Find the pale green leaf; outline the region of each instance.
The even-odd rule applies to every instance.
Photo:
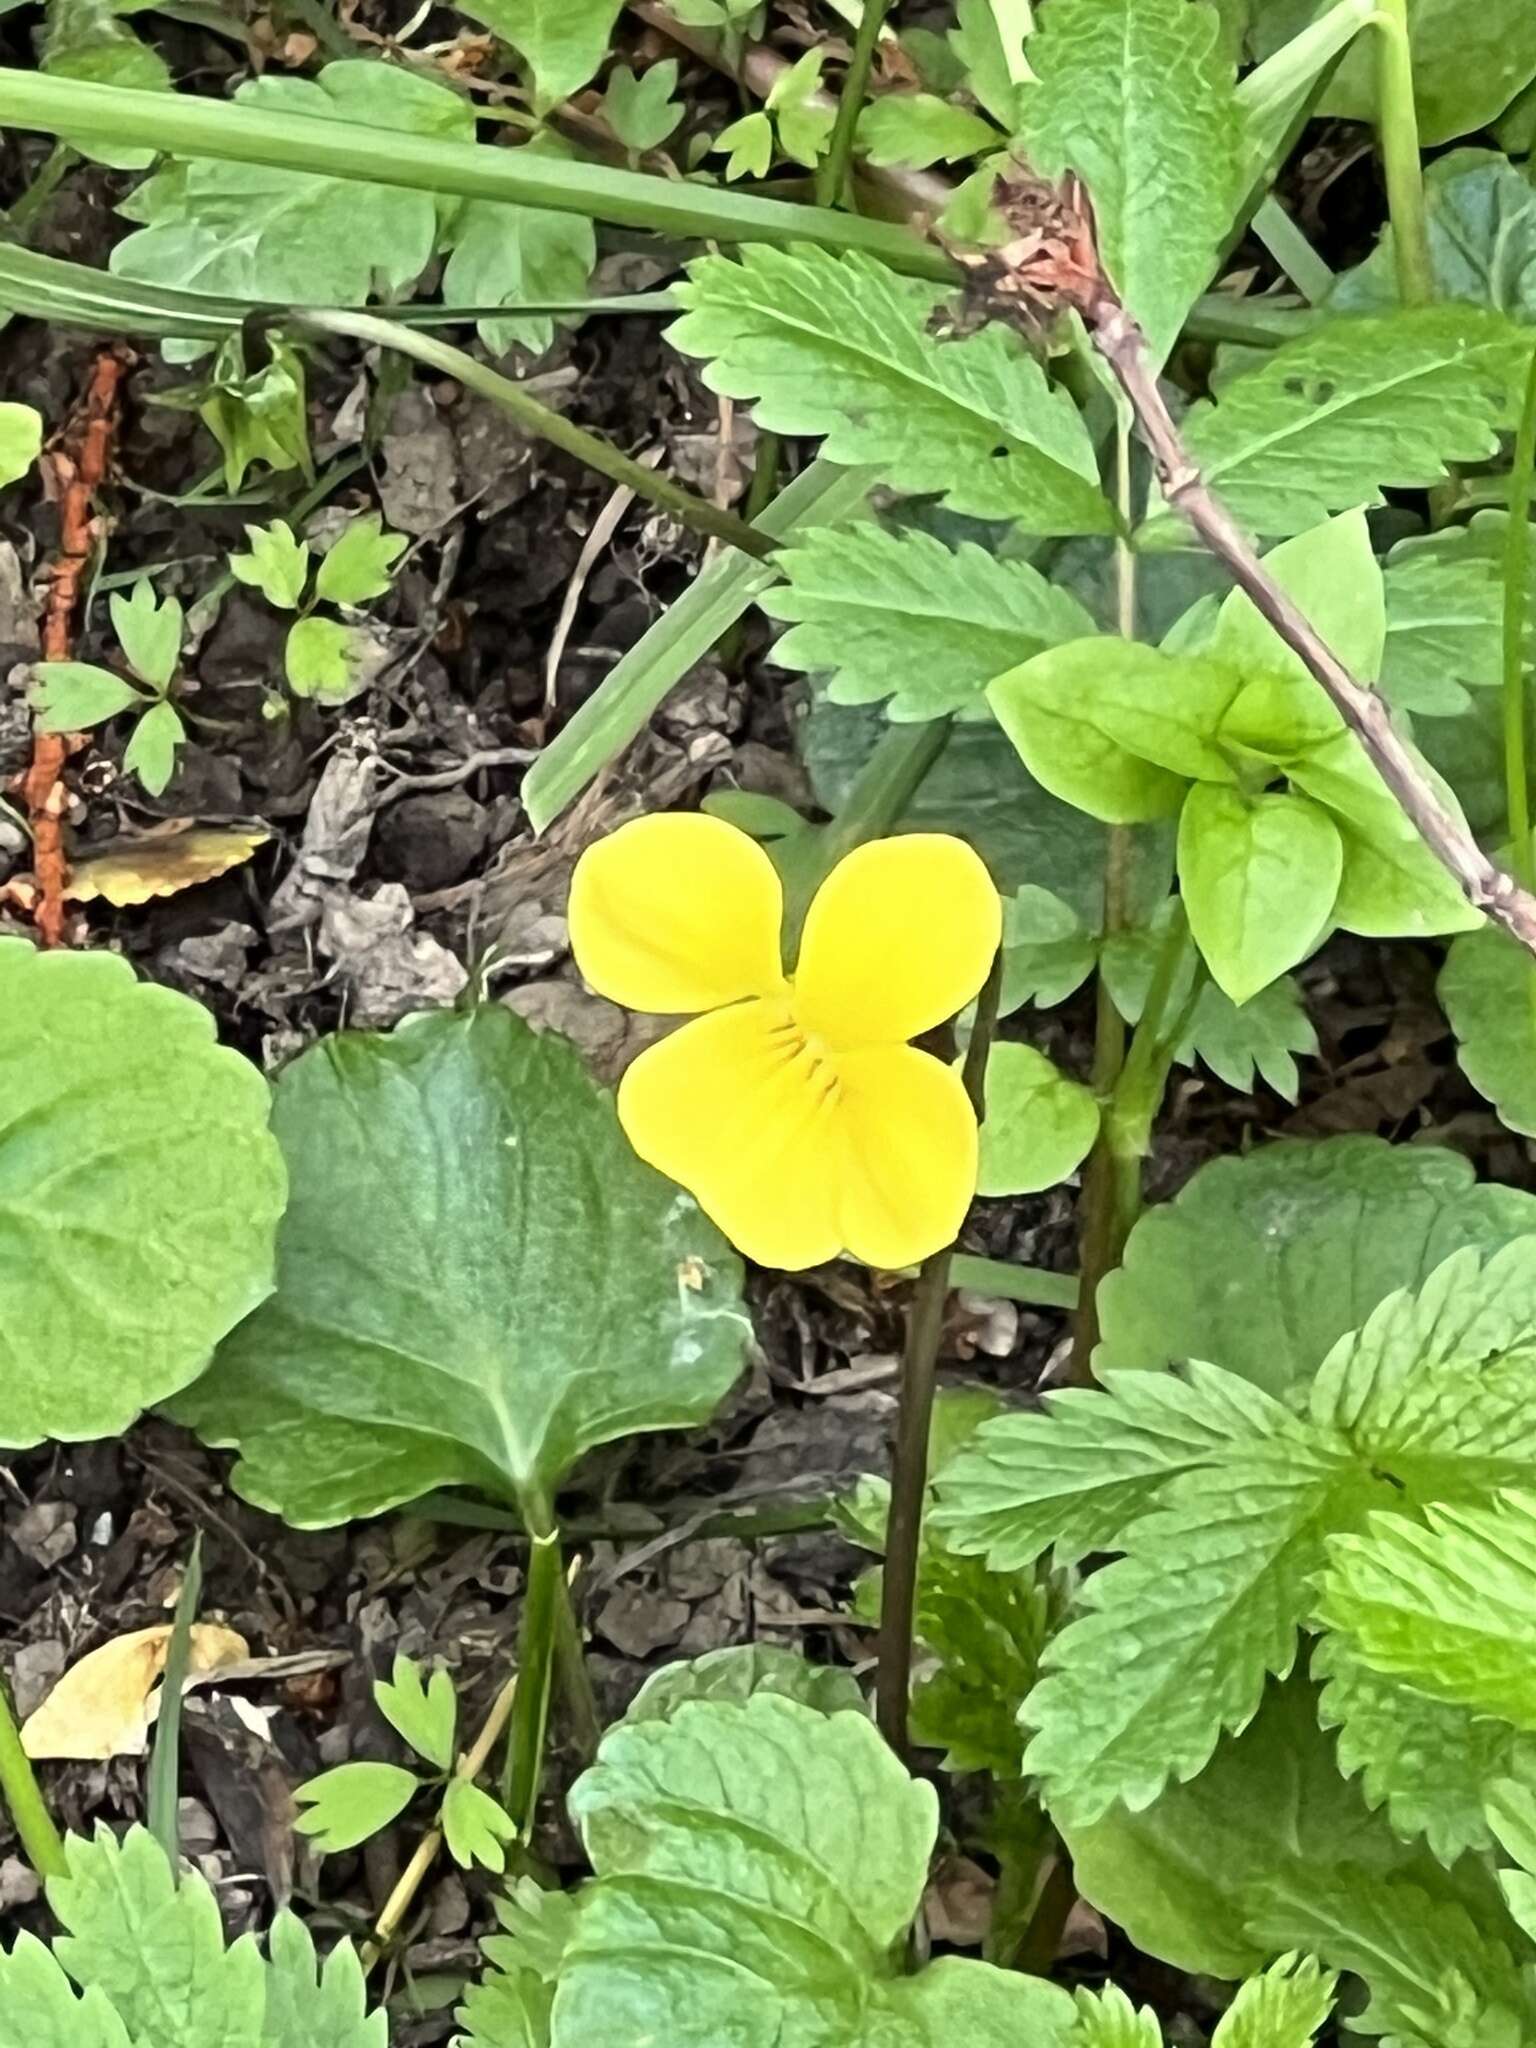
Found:
[[[78,1984],[104,1993],[134,2039],[162,2048],[264,2048],[265,1971],[258,1951],[248,1938],[227,1950],[218,1904],[206,1881],[193,1876],[178,1884],[162,1847],[142,1828],[135,1828],[120,1844],[101,1826],[91,1842],[72,1836],[65,1842],[69,1876],[49,1882],[49,1904],[67,1932],[55,1944],[55,1955]]]
[[[1133,641],[1099,635],[1051,647],[991,683],[986,698],[1032,774],[1059,797],[1110,823],[1141,822],[1176,810],[1185,782],[1197,777],[1225,783],[1234,778],[1228,759],[1215,743],[1216,729],[1242,683],[1237,670],[1199,655],[1168,655]]]
[[[464,2038],[467,2048],[549,2048],[554,1987],[529,1969],[507,1973],[489,1973],[482,1982],[469,1986],[465,2003],[455,2015],[467,2031]]]
[[[775,663],[788,668],[832,672],[827,694],[835,704],[862,704],[889,698],[889,715],[896,720],[925,719],[979,705],[983,690],[993,679],[1051,644],[1092,634],[1094,624],[1077,600],[1024,562],[1002,560],[971,542],[953,549],[918,528],[891,531],[870,522],[836,530],[812,529],[775,558],[787,581],[770,588],[758,602],[768,616],[792,622],[772,652]]]
[[[1520,1869],[1501,1869],[1498,1879],[1510,1912],[1528,1938],[1536,1942],[1536,1851],[1536,1793],[1528,1783],[1504,1780],[1492,1786],[1486,1804],[1486,1819],[1500,1846],[1514,1857]]]
[[[175,598],[157,600],[151,584],[141,576],[127,595],[113,591],[108,602],[114,631],[130,666],[139,678],[162,695],[171,681],[178,665],[184,621],[183,607]]]
[[[1051,890],[1029,883],[1004,900],[1003,971],[999,1014],[1008,1016],[1030,999],[1045,1008],[1065,1000],[1092,972],[1099,956],[1098,943],[1071,905]]]
[[[741,117],[718,133],[710,147],[710,153],[727,155],[728,159],[724,173],[726,180],[732,182],[748,177],[760,179],[766,177],[772,164],[774,140],[773,122],[765,111],[758,109]]]
[[[1336,1980],[1314,1958],[1283,1957],[1266,1972],[1242,1985],[1213,2035],[1211,2048],[1309,2048],[1320,2028],[1328,2021],[1332,2008]]]
[[[683,115],[682,105],[672,99],[679,72],[678,59],[669,58],[653,64],[637,77],[627,64],[616,64],[610,71],[602,103],[602,114],[625,148],[640,154],[658,146],[674,131]]]
[[[826,52],[815,44],[779,74],[768,92],[766,106],[773,118],[780,150],[791,161],[813,170],[826,151],[836,116],[821,89],[821,76]]]
[[[246,525],[248,552],[233,552],[228,559],[229,572],[241,583],[259,590],[271,604],[287,610],[296,609],[302,599],[308,576],[310,553],[307,543],[297,538],[285,521],[275,520],[265,527]]]
[[[1348,668],[1363,680],[1374,680],[1382,660],[1386,626],[1383,578],[1363,511],[1355,509],[1302,532],[1265,552],[1263,565]],[[1243,591],[1234,589],[1222,602],[1207,651],[1216,659],[1252,675],[1256,683],[1235,702],[1223,725],[1223,735],[1282,759],[1343,728],[1341,717],[1311,673]],[[1286,704],[1287,718],[1273,728],[1258,709],[1266,701]],[[1274,678],[1291,687],[1281,697]]]
[[[447,303],[480,306],[580,299],[586,292],[597,255],[595,225],[582,214],[469,199],[451,216],[445,238],[449,251],[440,290]],[[505,319],[481,319],[477,330],[487,349],[498,356],[517,346],[537,355],[551,347],[557,326],[555,315],[534,314],[517,317],[510,313]],[[543,155],[569,157],[575,152],[556,135],[546,131],[523,146]]]
[[[1193,935],[1217,985],[1236,1005],[1247,1001],[1313,951],[1326,931],[1339,885],[1344,850],[1338,828],[1323,809],[1301,797],[1278,792],[1249,799],[1236,790],[1202,782],[1190,792],[1179,819],[1178,868],[1181,893]]]
[[[0,489],[14,483],[30,471],[41,450],[43,421],[40,414],[30,405],[13,401],[2,401],[0,405]]]
[[[1126,1532],[1180,1473],[1216,1469],[1233,1455],[1295,1432],[1289,1413],[1268,1395],[1216,1367],[1191,1361],[1186,1377],[1170,1373],[1102,1375],[1103,1387],[1047,1393],[1043,1411],[1012,1414],[990,1422],[937,1478],[938,1506],[930,1521],[958,1551],[984,1552],[995,1570],[1022,1569],[1053,1547],[1058,1563],[1069,1564],[1090,1553],[1120,1545]]]
[[[1390,1489],[1352,1464],[1342,1449],[1312,1448],[1298,1437],[1274,1438],[1270,1444],[1227,1455],[1218,1469],[1173,1477],[1155,1510],[1133,1523],[1123,1539],[1125,1555],[1087,1579],[1074,1619],[1050,1642],[1042,1662],[1045,1675],[1024,1705],[1024,1717],[1035,1733],[1024,1758],[1054,1818],[1091,1824],[1119,1801],[1134,1811],[1149,1805],[1169,1779],[1190,1779],[1206,1766],[1221,1734],[1243,1727],[1259,1706],[1268,1676],[1288,1673],[1296,1656],[1299,1629],[1309,1614],[1326,1534],[1357,1519]]]
[[[1077,2018],[1069,2038],[1069,2048],[1162,2048],[1164,2036],[1156,2017],[1149,2007],[1137,2008],[1117,1986],[1110,1984],[1098,1993],[1080,1989],[1076,1994]]]
[[[1425,195],[1429,252],[1440,298],[1490,306],[1522,321],[1536,320],[1536,190],[1524,172],[1501,154],[1465,147],[1425,165]],[[1330,312],[1377,311],[1399,303],[1394,230],[1389,223],[1367,261],[1340,275],[1327,301]]]
[[[1189,1357],[1219,1359],[1228,1370],[1277,1394],[1311,1378],[1340,1337],[1364,1325],[1377,1305],[1396,1289],[1416,1286],[1459,1248],[1470,1245],[1491,1252],[1536,1229],[1536,1197],[1506,1186],[1478,1186],[1472,1165],[1458,1153],[1428,1144],[1394,1148],[1374,1137],[1352,1136],[1264,1145],[1246,1156],[1217,1159],[1198,1171],[1174,1201],[1148,1211],[1133,1229],[1121,1268],[1105,1278],[1100,1300],[1103,1335],[1095,1370],[1129,1367],[1162,1368]]]
[[[1490,928],[1458,937],[1449,950],[1436,989],[1457,1038],[1457,1062],[1471,1084],[1496,1107],[1500,1120],[1513,1131],[1536,1135],[1536,962],[1501,930]]]
[[[1048,1586],[1033,1570],[995,1572],[979,1557],[959,1557],[925,1529],[915,1627],[924,1652],[937,1663],[918,1683],[911,1702],[911,1736],[917,1745],[943,1751],[943,1767],[950,1772],[987,1771],[1002,1781],[1019,1780],[1023,1767],[1024,1736],[1018,1724],[1018,1706],[1038,1677],[1040,1656],[1055,1614]]]
[[[965,81],[979,102],[1007,132],[1017,127],[1021,83],[1031,76],[1023,45],[1031,26],[1032,11],[1028,0],[955,0],[955,26],[949,30],[950,45],[963,70]]]
[[[357,630],[333,618],[313,614],[294,621],[284,643],[284,666],[287,683],[297,696],[317,698],[328,703],[346,702],[359,688],[361,652],[368,642]]]
[[[582,1452],[637,1430],[702,1424],[739,1372],[749,1325],[739,1303],[740,1263],[688,1198],[634,1158],[611,1106],[564,1040],[536,1035],[509,1011],[493,1004],[463,1014],[421,1014],[386,1034],[340,1033],[289,1064],[277,1084],[274,1121],[293,1185],[279,1240],[278,1294],[231,1338],[177,1412],[212,1439],[241,1448],[235,1481],[247,1496],[309,1526],[375,1513],[438,1486],[467,1482],[506,1496],[549,1496]]]
[[[691,1660],[670,1663],[650,1676],[630,1706],[625,1717],[628,1721],[667,1720],[688,1700],[743,1702],[759,1693],[781,1694],[825,1714],[863,1710],[864,1702],[857,1680],[847,1670],[813,1664],[799,1654],[765,1642],[724,1648]]]
[[[1468,555],[1460,559],[1412,541],[1395,548],[1385,567],[1387,634],[1380,681],[1395,709],[1452,717],[1467,705],[1463,684],[1480,688],[1497,687],[1502,675],[1502,576],[1492,555]]]
[[[936,163],[952,163],[999,145],[998,131],[978,114],[930,93],[897,91],[885,94],[862,108],[857,127],[857,146],[876,167],[895,165],[926,169]]]
[[[213,1019],[200,1005],[171,990],[139,984],[125,961],[107,952],[42,954],[21,940],[0,940],[0,1381],[5,1387],[0,1443],[25,1446],[50,1436],[69,1441],[119,1435],[143,1408],[172,1394],[203,1370],[214,1343],[270,1291],[273,1237],[285,1194],[282,1161],[267,1127],[269,1089],[258,1068],[215,1043]]]
[[[31,667],[32,683],[28,698],[43,732],[66,732],[84,729],[106,721],[124,710],[144,702],[143,692],[112,672],[84,662],[37,662]]]
[[[0,2048],[134,2048],[126,2029],[100,1990],[93,1988],[78,1999],[61,1966],[34,1936],[21,1932],[9,1954],[0,1949]]]
[[[901,1974],[895,1951],[922,1894],[938,1809],[931,1788],[911,1780],[862,1714],[824,1715],[785,1698],[761,1694],[742,1705],[687,1703],[668,1722],[623,1723],[606,1737],[596,1766],[579,1781],[570,1799],[597,1877],[585,1892],[560,1964],[552,2048],[656,2034],[674,2048],[836,2042],[839,2048],[933,2048],[940,2042],[964,2041],[967,2048],[1065,2047],[1073,2011],[1067,1995],[1042,1981],[951,1958],[909,1977]]]
[[[1242,523],[1261,535],[1297,534],[1343,508],[1380,501],[1385,487],[1427,488],[1445,481],[1450,464],[1484,462],[1494,454],[1531,346],[1530,338],[1501,315],[1473,306],[1442,306],[1333,321],[1283,347],[1226,385],[1218,402],[1194,406],[1185,426],[1185,442],[1212,489]],[[1155,513],[1147,531],[1166,542],[1182,531],[1177,513]]]
[[[1219,22],[1213,9],[1184,0],[1047,0],[1026,50],[1036,81],[1019,98],[1019,139],[1033,167],[1050,177],[1070,168],[1083,178],[1093,203],[1097,239],[1110,277],[1147,334],[1156,368],[1166,359],[1190,308],[1216,270],[1218,248],[1232,224],[1241,184],[1241,129],[1232,62],[1219,48]]]
[[[140,281],[285,305],[361,305],[379,285],[395,292],[418,277],[434,253],[440,205],[433,193],[252,164],[196,159],[171,162],[136,190],[124,211],[144,225],[115,244],[109,262],[114,272]],[[466,99],[413,70],[374,60],[346,59],[326,65],[313,80],[270,73],[240,85],[235,103],[264,112],[335,120],[463,142],[474,138],[474,112]]]
[[[169,91],[172,85],[171,71],[160,54],[121,17],[130,9],[114,5],[112,0],[46,0],[40,67],[50,77],[148,91]],[[70,132],[69,143],[98,162],[123,170],[143,170],[154,160],[151,151],[103,141],[87,132]]]
[[[352,519],[322,557],[316,578],[316,595],[321,599],[343,605],[356,605],[384,594],[391,588],[394,566],[408,544],[406,535],[383,531],[380,514],[372,513]]]
[[[309,1930],[293,1913],[283,1912],[274,1921],[268,1945],[267,1996],[262,2048],[387,2048],[388,2020],[383,2009],[368,2014],[365,1981],[358,1955],[348,1942],[339,1943],[319,1965]]]
[[[453,1767],[458,1708],[452,1676],[444,1667],[435,1668],[424,1685],[422,1665],[397,1652],[390,1680],[374,1682],[374,1700],[381,1714],[418,1754],[444,1772]]]
[[[684,353],[709,359],[704,381],[727,396],[756,400],[756,418],[768,430],[825,438],[824,454],[836,462],[877,464],[891,487],[909,493],[941,492],[952,510],[1015,521],[1036,533],[1101,532],[1111,525],[1086,427],[1066,392],[1049,387],[1040,367],[998,323],[966,339],[942,341],[928,331],[927,318],[947,297],[945,287],[897,277],[870,257],[746,245],[738,261],[711,255],[695,262],[676,297],[687,309],[668,336]]]
[[[466,1778],[455,1776],[447,1786],[441,1810],[441,1823],[448,1852],[461,1868],[470,1869],[477,1864],[497,1874],[506,1868],[506,1845],[518,1838],[517,1824],[497,1801]]]
[[[267,336],[271,359],[247,374],[240,336],[231,337],[221,348],[212,371],[190,394],[197,402],[198,414],[223,451],[225,483],[230,494],[238,493],[250,468],[258,462],[277,473],[296,469],[312,477],[313,461],[309,440],[304,363],[296,350],[275,335]]]
[[[1334,1537],[1317,1613],[1323,1624],[1340,1632],[1366,1666],[1438,1701],[1498,1719],[1527,1734],[1536,1733],[1536,1496],[1510,1493],[1490,1507],[1428,1506],[1424,1524],[1401,1515],[1377,1514],[1364,1535]]]
[[[185,739],[185,728],[178,712],[168,701],[152,705],[138,721],[123,755],[123,767],[126,772],[137,775],[144,789],[151,795],[158,796],[164,792],[175,770],[177,751]]]
[[[1065,1180],[1083,1161],[1098,1135],[1101,1107],[1089,1089],[1065,1076],[1045,1055],[1024,1044],[1003,1041],[992,1048],[986,1070],[986,1111],[982,1129],[977,1193],[987,1197],[1036,1192]]]
[[[543,115],[588,83],[601,67],[622,0],[455,0],[461,10],[512,45],[530,69],[533,78],[535,111]]]
[[[293,1823],[298,1832],[312,1839],[323,1853],[338,1853],[359,1846],[398,1818],[422,1787],[413,1772],[384,1762],[360,1761],[337,1766],[295,1788],[294,1800],[305,1809]]]

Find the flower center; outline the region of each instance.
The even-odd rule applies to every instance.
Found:
[[[834,1054],[819,1035],[806,1029],[795,1015],[791,1004],[786,1004],[784,1020],[774,1027],[769,1035],[778,1062],[792,1070],[797,1080],[816,1097],[817,1107],[830,1107],[841,1093],[841,1081]]]

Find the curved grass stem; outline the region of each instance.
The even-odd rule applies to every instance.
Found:
[[[31,1762],[24,1749],[5,1686],[0,1681],[0,1796],[10,1814],[24,1853],[38,1875],[45,1879],[68,1876],[68,1868],[62,1838],[47,1808]]]

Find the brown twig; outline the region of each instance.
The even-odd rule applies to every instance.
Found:
[[[1100,262],[1089,195],[1074,177],[1054,186],[1019,165],[999,181],[997,196],[1016,238],[993,252],[951,251],[972,273],[975,297],[1033,337],[1062,310],[1076,310],[1129,402],[1167,501],[1181,511],[1204,543],[1326,692],[1413,826],[1468,900],[1536,955],[1536,898],[1484,854],[1464,824],[1444,804],[1409,746],[1395,730],[1385,699],[1358,681],[1269,574],[1252,544],[1206,484],[1161,396],[1142,330],[1118,297]]]
[[[59,508],[61,540],[51,568],[41,636],[42,659],[62,662],[70,657],[81,582],[93,554],[99,531],[93,497],[107,477],[116,425],[121,380],[131,358],[115,347],[97,355],[88,388],[60,446],[44,457]],[[32,915],[43,946],[61,945],[65,934],[65,891],[69,873],[63,847],[62,814],[66,803],[61,774],[73,744],[72,735],[34,731],[31,762],[20,783],[33,841],[33,871],[37,894]]]

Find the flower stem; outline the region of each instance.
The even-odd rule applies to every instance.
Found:
[[[932,1254],[920,1268],[907,1329],[882,1586],[876,1701],[878,1725],[888,1744],[905,1760],[909,1753],[909,1710],[919,1558],[928,1476],[928,1447],[936,1387],[937,1366],[953,1256],[952,1245]],[[964,1083],[979,1122],[984,1118],[986,1066],[995,1030],[1001,987],[1002,955],[999,951],[977,1002],[975,1020],[963,1067]]]
[[[1435,278],[1428,237],[1426,202],[1406,0],[1378,0],[1372,23],[1379,35],[1377,48],[1378,132],[1386,183],[1399,295],[1405,305],[1426,305],[1435,298]]]
[[[525,1513],[530,1539],[525,1598],[518,1645],[518,1688],[509,1731],[503,1783],[504,1801],[526,1844],[534,1828],[546,1743],[564,1570],[559,1531],[546,1504],[529,1503]]]
[[[37,1874],[44,1879],[67,1877],[68,1869],[62,1839],[47,1809],[31,1763],[24,1749],[4,1685],[0,1682],[0,1794],[11,1817],[24,1852]]]
[[[817,168],[814,195],[817,205],[828,209],[841,204],[846,190],[858,118],[861,113],[877,40],[893,0],[863,0],[863,7],[848,69],[844,76],[828,152]]]

